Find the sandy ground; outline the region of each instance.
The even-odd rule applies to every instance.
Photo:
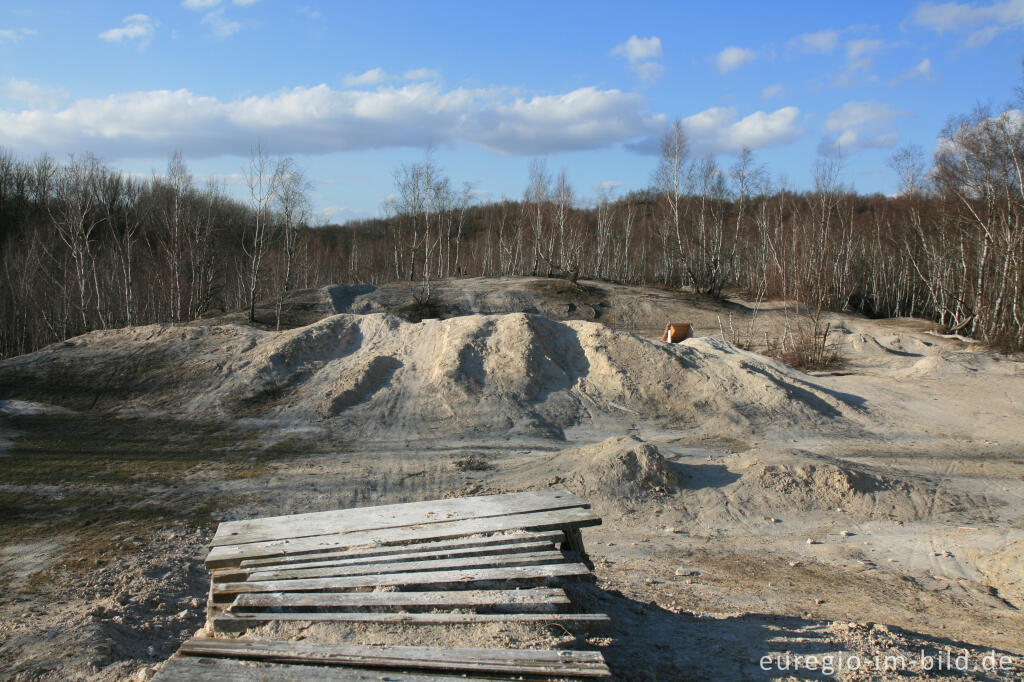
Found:
[[[810,375],[723,342],[778,333],[785,318],[778,305],[722,304],[668,291],[541,279],[473,280],[439,284],[438,299],[452,318],[411,324],[389,314],[408,303],[412,286],[336,287],[298,293],[289,309],[290,330],[278,333],[206,320],[200,325],[98,332],[0,363],[0,677],[15,679],[143,679],[202,624],[205,592],[204,545],[219,520],[513,490],[566,487],[588,497],[605,522],[583,533],[599,581],[580,588],[576,598],[613,616],[613,632],[582,642],[557,629],[422,629],[415,636],[425,643],[473,642],[483,646],[599,646],[620,679],[850,679],[961,677],[1021,679],[1024,667],[1024,363],[932,332],[924,321],[831,316],[847,360],[841,368]],[[316,626],[263,634],[387,644],[409,634],[388,627],[344,631]],[[656,340],[666,320],[693,322],[698,338],[671,347]]]

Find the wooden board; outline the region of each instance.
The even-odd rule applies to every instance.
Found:
[[[551,541],[480,547],[457,548],[429,550],[381,555],[368,557],[319,559],[311,561],[282,564],[269,564],[261,566],[251,566],[234,569],[217,569],[245,575],[259,572],[310,569],[361,565],[374,566],[428,560],[477,558],[483,556],[498,556],[514,554],[524,554],[555,550]]]
[[[610,618],[604,614],[557,613],[507,613],[491,614],[469,613],[395,613],[309,612],[277,613],[266,612],[262,613],[232,613],[213,617],[214,632],[238,632],[270,622],[339,622],[369,624],[430,625],[481,624],[500,622],[527,624],[543,624],[552,623],[581,626],[590,630],[607,630],[610,626]]]
[[[564,540],[564,533],[560,531],[553,531],[534,533],[521,531],[513,533],[468,537],[436,542],[422,542],[399,545],[378,546],[355,550],[327,551],[300,555],[243,560],[240,565],[243,568],[277,564],[302,563],[306,561],[377,557],[412,552],[455,550],[459,549],[493,547],[496,551],[506,546],[511,549],[520,544],[540,542],[559,543]]]
[[[250,581],[261,581],[361,575],[403,573],[438,570],[454,570],[471,568],[530,565],[541,565],[566,561],[565,556],[559,551],[489,555],[477,557],[462,557],[378,564],[334,565],[297,569],[289,567],[279,570],[262,570],[251,573],[246,579]]]
[[[236,594],[252,593],[354,590],[392,586],[437,586],[451,585],[456,588],[480,583],[514,581],[544,581],[572,577],[592,577],[587,565],[576,563],[559,563],[542,566],[522,566],[468,570],[436,571],[376,575],[267,581],[214,583],[212,587],[212,596],[217,602],[233,599]]]
[[[440,672],[475,674],[557,675],[609,677],[608,668],[599,652],[560,650],[481,649],[459,648],[438,649],[423,647],[397,646],[382,648],[352,645],[332,645],[295,641],[280,642],[237,639],[207,639],[193,638],[184,643],[179,651],[180,655],[246,659],[282,663],[324,664],[408,670],[428,670]]]
[[[541,610],[570,605],[570,601],[561,588],[535,588],[515,590],[473,590],[405,592],[274,593],[243,594],[236,597],[229,610],[233,613],[271,609],[390,608],[463,608],[486,607],[494,609]]]
[[[485,533],[519,529],[540,531],[597,525],[601,524],[601,519],[588,510],[578,507],[568,509],[446,522],[369,531],[232,545],[213,547],[206,559],[206,567],[213,568],[238,566],[242,560],[300,554],[335,549],[351,548],[374,544],[401,544],[419,540],[438,540]]]
[[[152,682],[384,682],[453,682],[465,680],[465,676],[388,672],[384,676],[380,670],[317,665],[290,665],[205,657],[173,657],[154,678]]]
[[[211,545],[220,546],[331,534],[376,530],[414,525],[517,514],[576,507],[590,507],[586,501],[565,490],[547,490],[387,505],[272,517],[241,521],[225,522],[220,524]]]

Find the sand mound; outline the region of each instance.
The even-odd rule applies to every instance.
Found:
[[[1011,363],[1006,362],[993,352],[954,352],[938,355],[934,355],[922,358],[909,367],[896,373],[897,376],[941,379],[946,378],[966,378],[977,377],[983,380],[990,380],[993,375],[1011,375],[1017,368]]]
[[[942,495],[936,494],[942,483],[940,479],[874,467],[806,452],[793,452],[765,462],[755,455],[749,457],[740,477],[728,491],[735,508],[747,509],[750,514],[764,514],[770,516],[785,516],[798,510],[833,511],[838,508],[855,518],[911,521],[936,518],[951,513],[979,507],[981,501],[969,499],[967,494],[943,487]]]
[[[153,409],[188,418],[237,417],[278,418],[301,422],[327,421],[356,434],[527,434],[561,438],[565,428],[586,423],[612,427],[646,418],[675,428],[699,426],[710,431],[779,427],[794,429],[851,428],[850,418],[860,414],[857,397],[832,393],[793,368],[710,338],[696,338],[674,346],[611,330],[602,324],[578,321],[559,323],[538,315],[476,315],[412,324],[386,314],[332,316],[306,327],[275,333],[235,325],[177,327],[162,325],[96,332],[0,363],[0,381],[6,396],[89,409]]]
[[[560,485],[591,501],[611,502],[617,505],[634,503],[676,492],[683,483],[683,478],[653,445],[631,436],[610,438],[595,444],[562,451],[542,465],[547,471],[556,472],[550,482]]]

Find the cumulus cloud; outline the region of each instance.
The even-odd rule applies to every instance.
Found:
[[[26,81],[12,78],[2,88],[3,95],[6,99],[24,103],[31,107],[39,107],[49,109],[54,108],[67,99],[67,92],[61,89],[49,88]]]
[[[201,11],[219,6],[222,0],[183,0],[182,6],[188,9]],[[232,0],[233,4],[240,6],[246,6],[254,4],[259,0]]]
[[[783,107],[773,112],[757,111],[736,121],[736,109],[732,107],[716,107],[683,119],[683,124],[697,153],[738,152],[744,148],[759,149],[786,144],[798,138],[803,133],[798,125],[799,109],[795,107]]]
[[[377,85],[391,79],[382,68],[378,67],[366,71],[360,74],[349,74],[342,78],[344,84],[350,86]]]
[[[900,137],[891,127],[894,121],[905,113],[888,105],[875,101],[848,102],[831,112],[825,122],[826,135],[821,146],[847,149],[854,148],[880,147],[885,148],[896,146]]]
[[[775,84],[764,88],[761,92],[761,97],[765,99],[777,97],[781,96],[784,92],[784,87],[780,84]]]
[[[830,113],[826,120],[826,130],[834,132],[840,130],[870,125],[887,123],[895,119],[901,112],[885,104],[875,101],[863,101],[861,102],[848,102]]]
[[[625,59],[630,69],[645,83],[652,83],[661,77],[664,73],[664,66],[658,61],[662,56],[662,48],[660,38],[654,36],[643,38],[633,35],[626,41],[614,47],[611,51],[611,55]]]
[[[835,50],[839,44],[840,35],[838,31],[831,29],[799,35],[789,41],[789,46],[808,53],[827,54]]]
[[[402,75],[402,79],[408,81],[435,80],[441,76],[436,70],[427,68],[420,68],[406,71]]]
[[[436,82],[422,82],[398,87],[382,87],[372,91],[334,89],[326,85],[294,88],[283,92],[229,101],[181,90],[142,91],[76,101],[52,112],[36,108],[16,112],[0,111],[0,138],[12,141],[11,146],[28,151],[64,152],[90,150],[107,157],[121,158],[153,156],[175,148],[200,159],[225,154],[246,154],[254,139],[269,139],[281,153],[298,154],[469,142],[506,155],[532,155],[601,148],[657,134],[665,126],[665,117],[647,112],[639,95],[589,87],[561,94],[517,98],[501,88],[441,90]]]
[[[611,193],[624,186],[625,183],[620,181],[606,180],[596,184],[593,188],[600,193]]]
[[[225,14],[223,8],[219,7],[205,14],[201,20],[201,24],[209,27],[214,36],[221,38],[226,38],[238,32],[242,29],[242,24],[238,21],[228,18]]]
[[[652,59],[660,59],[662,56],[661,39],[655,36],[643,38],[633,35],[628,40],[617,46],[610,52],[614,55],[623,57],[631,62]]]
[[[933,80],[932,69],[932,64],[930,59],[926,58],[908,71],[893,79],[889,85],[896,85],[902,82],[919,78],[928,81]]]
[[[982,6],[964,3],[950,2],[935,4],[928,2],[917,5],[909,17],[910,22],[939,33],[951,33],[966,34],[964,44],[968,47],[982,47],[1003,32],[1024,28],[1024,3],[1019,0],[1006,0]]]
[[[715,64],[718,71],[723,74],[740,67],[755,60],[757,55],[753,50],[734,46],[730,46],[715,55]]]
[[[37,31],[35,29],[23,28],[18,29],[0,29],[0,44],[5,43],[19,43],[26,37],[36,35]]]
[[[699,156],[739,152],[745,147],[756,150],[787,144],[799,138],[803,133],[799,125],[800,110],[795,107],[783,107],[773,112],[757,111],[738,119],[736,107],[715,107],[697,113],[681,120],[693,154]],[[627,146],[638,153],[659,154],[661,137],[665,131],[663,127],[658,134]]]
[[[155,31],[155,22],[146,14],[134,14],[125,17],[120,27],[112,28],[99,34],[100,39],[110,42],[138,41],[140,48],[148,45]]]
[[[348,74],[342,78],[342,82],[347,86],[353,87],[370,86],[393,82],[410,82],[430,80],[439,80],[440,74],[435,70],[427,68],[410,69],[399,75],[390,74],[380,67],[376,67],[359,74]]]
[[[846,42],[846,54],[848,59],[854,60],[863,58],[882,50],[885,45],[884,41],[880,39],[857,39]]]

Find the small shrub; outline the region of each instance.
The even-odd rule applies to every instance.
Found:
[[[446,306],[432,294],[427,292],[424,288],[413,294],[413,300],[399,310],[399,314],[408,321],[416,323],[426,319],[437,318],[441,318],[446,311]]]
[[[453,465],[456,470],[464,472],[469,471],[484,471],[492,469],[494,467],[486,460],[477,454],[474,454],[453,460]]]
[[[802,319],[794,328],[788,327],[786,331],[776,339],[771,339],[765,335],[766,354],[803,371],[822,371],[835,368],[843,364],[844,358],[841,343],[833,336],[830,323],[822,324],[818,318]]]

